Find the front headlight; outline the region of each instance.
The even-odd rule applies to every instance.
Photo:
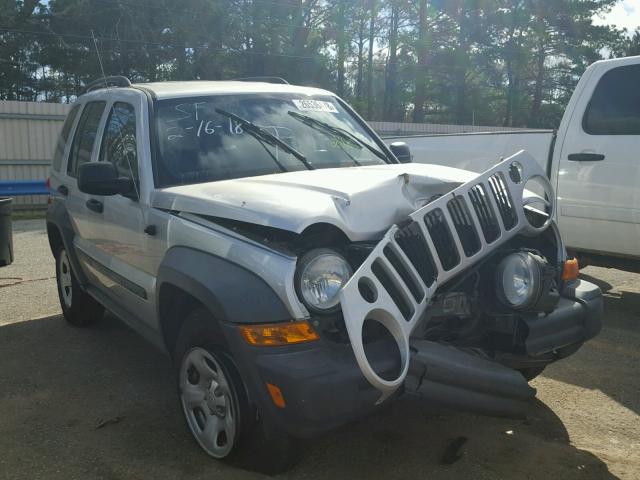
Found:
[[[540,297],[541,287],[541,267],[539,257],[529,252],[520,252],[511,254],[502,259],[496,270],[496,284],[498,297],[503,304],[508,307],[519,310],[524,310],[534,306]]]
[[[353,272],[350,265],[343,257],[333,250],[321,248],[313,250],[304,255],[299,261],[296,276],[296,288],[301,299],[307,308],[318,313],[328,313],[337,309],[340,289],[346,284]]]

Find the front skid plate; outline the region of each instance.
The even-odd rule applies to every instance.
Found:
[[[420,273],[422,266],[412,262],[398,242],[396,235],[406,228],[393,225],[340,292],[340,300],[346,327],[357,362],[364,376],[381,394],[377,403],[384,401],[405,381],[410,361],[409,338],[426,310],[439,285],[473,265],[519,233],[537,235],[548,227],[555,215],[555,196],[545,173],[530,154],[520,151],[477,177],[414,212],[410,217],[410,226],[420,235],[432,261],[434,278],[425,280]],[[374,371],[366,356],[363,341],[363,326],[366,320],[377,321],[389,330],[397,343],[401,359],[400,375],[394,379],[384,379]],[[434,236],[430,233],[426,217],[429,213],[438,217],[448,230],[448,249],[452,241],[457,252],[457,264],[451,265],[450,257],[446,263],[438,257]],[[527,220],[523,207],[533,202],[532,198],[546,203],[548,219],[542,226],[534,226]],[[459,211],[467,210],[467,228],[475,228],[477,245],[471,253],[456,228],[460,226]],[[534,178],[543,186],[547,200],[523,194],[528,181]],[[486,227],[488,217],[500,229],[487,240]],[[502,214],[506,204],[514,212],[506,227]],[[379,277],[381,270],[385,278],[386,288]],[[413,284],[411,289],[405,281],[409,276]],[[442,243],[442,228],[440,231],[438,242]],[[391,283],[391,292],[387,289]]]

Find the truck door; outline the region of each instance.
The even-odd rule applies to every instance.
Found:
[[[567,127],[566,135],[561,148],[558,175],[558,223],[568,249],[640,257],[640,64],[634,64],[611,67],[605,63],[595,65],[601,69],[594,71],[585,89],[580,96]]]

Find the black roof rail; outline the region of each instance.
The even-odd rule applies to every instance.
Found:
[[[113,87],[127,87],[131,86],[131,82],[127,77],[121,76],[110,76],[97,79],[90,83],[81,91],[81,95],[92,91],[104,88]]]
[[[246,77],[231,79],[236,81],[253,82],[262,82],[278,84],[289,84],[289,82],[282,77],[272,76],[256,76],[254,77]]]

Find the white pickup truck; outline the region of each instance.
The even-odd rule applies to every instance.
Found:
[[[580,80],[566,109],[558,131],[546,130],[396,137],[384,139],[388,143],[406,142],[414,162],[440,164],[481,172],[522,149],[533,155],[546,171],[557,194],[557,222],[568,249],[580,258],[582,265],[592,264],[640,272],[640,56],[595,62],[587,69]]]

